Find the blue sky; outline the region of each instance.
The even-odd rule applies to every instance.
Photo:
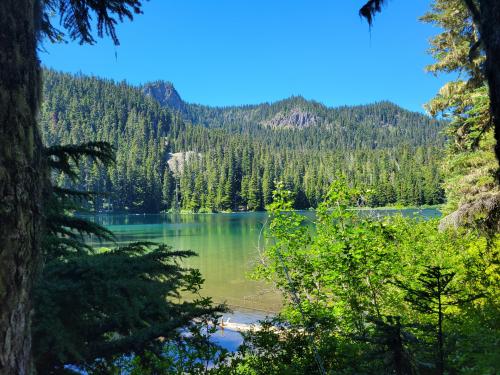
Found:
[[[426,53],[429,38],[440,30],[417,20],[429,8],[429,1],[392,0],[376,18],[372,31],[357,13],[364,0],[151,0],[144,2],[144,14],[136,17],[133,22],[126,22],[117,28],[121,46],[115,47],[109,38],[101,39],[94,46],[81,46],[77,43],[45,45],[46,52],[40,52],[40,58],[45,66],[68,72],[80,72],[137,84],[159,79],[172,81],[183,99],[189,102],[220,106],[274,101],[293,95],[300,95],[332,106],[368,103],[383,100],[390,100],[408,109],[422,111],[422,105],[436,93],[446,77],[437,78],[423,70],[433,60]]]

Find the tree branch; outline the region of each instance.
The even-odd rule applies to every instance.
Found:
[[[480,30],[480,25],[481,19],[479,10],[474,3],[474,0],[463,0],[464,2],[471,14],[473,21],[478,27]]]

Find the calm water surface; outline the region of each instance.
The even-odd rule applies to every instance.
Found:
[[[166,214],[150,215],[106,214],[91,216],[94,220],[114,232],[119,244],[137,241],[151,241],[170,245],[175,249],[194,251],[199,255],[186,261],[189,266],[199,268],[205,279],[204,294],[213,298],[215,302],[225,302],[236,310],[254,309],[263,313],[279,311],[280,305],[280,297],[272,287],[261,282],[249,280],[248,276],[258,259],[258,247],[264,247],[264,238],[260,235],[267,218],[267,213],[262,212],[215,214]],[[432,209],[417,210],[408,209],[404,210],[387,210],[361,211],[365,214],[385,216],[400,213],[406,216],[436,217],[440,215],[439,211]],[[90,239],[92,246],[106,246],[111,244],[95,242]],[[314,212],[302,212],[307,216],[313,218]]]

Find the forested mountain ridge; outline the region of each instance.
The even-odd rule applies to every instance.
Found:
[[[318,102],[295,96],[272,103],[223,107],[214,107],[184,102],[170,82],[157,81],[143,85],[143,91],[164,106],[178,112],[184,120],[194,124],[201,124],[210,128],[220,128],[239,133],[247,133],[262,139],[268,138],[269,130],[274,131],[278,129],[301,130],[301,138],[293,140],[293,144],[299,148],[307,146],[311,138],[325,137],[324,142],[318,142],[315,147],[328,149],[337,148],[365,148],[392,147],[402,143],[414,146],[441,146],[444,140],[440,133],[443,124],[419,113],[409,111],[387,101],[364,105],[330,108]]]
[[[438,163],[442,141],[439,123],[425,116],[407,111],[387,102],[361,106],[330,109],[318,103],[295,97],[271,104],[223,108],[214,108],[184,103],[171,84],[156,83],[139,87],[104,79],[44,70],[44,100],[40,115],[41,128],[46,144],[77,143],[97,140],[109,142],[117,148],[117,163],[108,169],[89,161],[80,165],[84,189],[109,193],[108,197],[92,203],[91,208],[153,212],[171,209],[199,211],[244,210],[262,209],[271,202],[275,181],[282,181],[294,192],[296,208],[315,207],[337,174],[344,173],[354,185],[370,189],[373,193],[366,197],[366,203],[374,206],[398,203],[407,205],[436,204],[442,201]],[[282,126],[287,118],[287,114],[302,124]],[[60,177],[58,183],[68,185],[67,179]],[[308,114],[300,117],[298,111]]]

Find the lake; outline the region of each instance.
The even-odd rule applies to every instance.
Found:
[[[175,249],[194,251],[199,255],[186,261],[188,265],[200,269],[205,280],[203,294],[212,297],[215,302],[225,302],[233,309],[241,312],[252,311],[263,316],[267,313],[271,314],[279,310],[281,303],[279,294],[269,285],[247,278],[258,258],[258,246],[263,247],[264,241],[262,231],[267,219],[267,212],[248,212],[244,213],[214,214],[159,214],[155,215],[129,214],[102,214],[91,216],[93,220],[105,226],[116,234],[118,245],[136,241],[150,241],[168,244]],[[437,209],[405,209],[403,210],[362,210],[362,214],[386,216],[400,213],[406,216],[417,216],[428,218],[441,216]],[[95,242],[92,238],[88,241],[94,246],[109,246],[112,244]],[[303,215],[313,218],[314,212],[304,210]]]

